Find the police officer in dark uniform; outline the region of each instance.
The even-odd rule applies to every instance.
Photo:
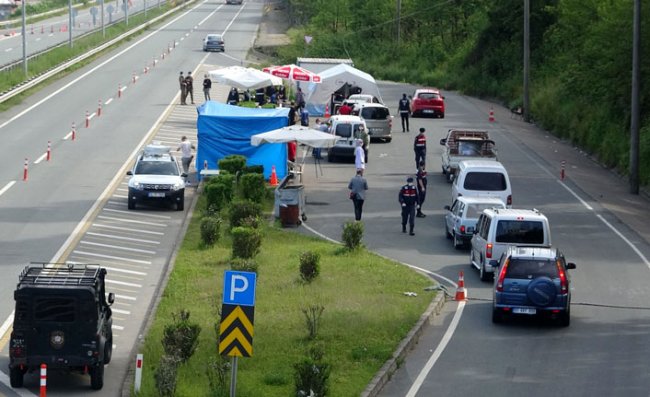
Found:
[[[414,222],[416,207],[419,207],[418,193],[416,188],[413,183],[415,179],[412,177],[408,177],[407,184],[401,187],[398,198],[401,205],[402,213],[401,211],[402,221],[402,232],[406,234],[406,225],[408,220],[409,226],[409,234],[414,237]]]
[[[407,96],[404,92],[402,99],[399,100],[398,106],[398,110],[400,114],[401,118],[402,128],[403,132],[409,132],[409,124],[410,102]]]
[[[419,167],[420,162],[425,162],[426,152],[426,142],[425,129],[421,127],[419,130],[419,134],[415,137],[414,143],[414,147],[415,157],[416,168],[420,168]]]
[[[427,182],[427,173],[425,169],[425,163],[421,161],[416,174],[416,185],[418,196],[418,201],[417,212],[416,217],[423,218],[427,216],[422,212],[422,206],[424,202],[426,197]]]

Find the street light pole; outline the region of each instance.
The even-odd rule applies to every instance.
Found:
[[[530,109],[529,90],[530,68],[530,24],[529,26],[530,18],[530,0],[524,0],[524,27],[523,60],[524,65],[523,68],[524,75],[523,88],[523,117],[525,122],[530,122]]]
[[[634,0],[633,31],[633,49],[631,99],[631,119],[630,142],[630,156],[629,160],[630,164],[630,193],[635,194],[639,194],[639,151],[640,105],[639,99],[640,91],[640,38],[641,0]]]
[[[22,29],[21,34],[22,34],[23,68],[24,74],[26,79],[28,76],[27,58],[26,41],[26,0],[22,0]]]

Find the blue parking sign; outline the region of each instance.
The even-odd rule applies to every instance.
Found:
[[[225,271],[224,278],[223,300],[223,304],[228,304],[248,306],[254,306],[255,302],[256,273],[252,272],[229,271]]]

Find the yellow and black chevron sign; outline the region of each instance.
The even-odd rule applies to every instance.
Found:
[[[254,306],[249,306],[226,304],[222,304],[222,314],[220,326],[220,332],[219,353],[223,355],[245,357],[252,357],[252,350],[254,327],[253,328],[254,318]]]

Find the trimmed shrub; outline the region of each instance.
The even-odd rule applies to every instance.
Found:
[[[309,283],[319,275],[319,268],[320,254],[312,251],[305,251],[300,256],[300,269],[299,267],[301,277],[303,280]]]
[[[218,161],[218,166],[220,170],[224,170],[233,175],[236,175],[245,168],[246,164],[246,157],[241,155],[228,155]]]
[[[240,221],[242,227],[248,227],[256,229],[259,229],[262,224],[262,218],[258,217],[254,217],[250,216],[243,219]]]
[[[218,217],[214,216],[206,216],[201,219],[200,227],[200,231],[201,239],[204,245],[209,246],[213,245],[220,239],[222,219]]]
[[[174,397],[176,390],[177,372],[179,361],[178,357],[167,355],[162,355],[159,364],[155,370],[154,375],[155,384],[158,391],[158,395],[162,397]]]
[[[361,242],[363,237],[364,228],[362,222],[345,222],[343,229],[342,239],[345,246],[348,250],[354,250],[362,246]]]
[[[243,169],[241,173],[244,174],[252,174],[250,173],[263,174],[264,172],[264,166],[262,165],[250,165],[252,166],[247,166]]]
[[[295,373],[296,396],[302,397],[313,396],[324,397],[328,395],[328,381],[331,369],[329,364],[315,361],[309,358],[307,358],[302,361],[294,365]]]
[[[162,343],[166,355],[177,358],[180,363],[185,362],[192,356],[198,345],[198,339],[201,329],[200,325],[189,322],[190,312],[182,309],[178,314],[173,315],[175,322],[164,327]]]
[[[231,203],[229,213],[229,220],[231,228],[238,227],[243,225],[244,219],[249,218],[256,218],[261,217],[262,213],[262,207],[259,203],[255,203],[247,200],[237,201]]]
[[[250,259],[255,257],[259,253],[261,244],[261,233],[257,229],[242,227],[235,227],[231,230],[232,240],[232,257],[237,258]]]
[[[255,272],[256,274],[258,271],[258,263],[253,259],[233,258],[231,261],[231,269],[237,271]]]
[[[235,176],[225,173],[213,177],[205,187],[205,192],[207,200],[207,206],[210,211],[217,212],[223,209],[232,201],[234,190],[234,186]]]
[[[243,198],[251,201],[257,203],[262,203],[265,197],[266,193],[265,181],[263,174],[255,173],[250,173],[248,174],[243,174],[240,179],[240,190]]]

